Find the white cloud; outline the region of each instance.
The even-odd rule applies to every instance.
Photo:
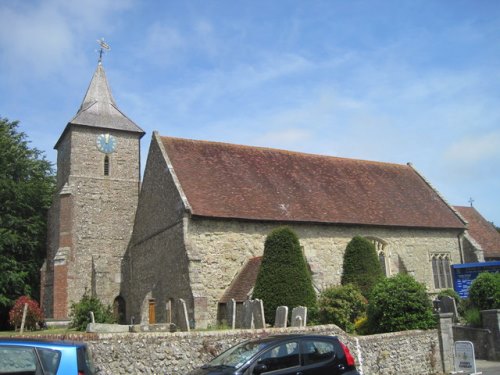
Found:
[[[28,5],[22,2],[2,2],[0,6],[0,48],[2,52],[2,58],[12,72],[18,75],[35,74],[39,76],[45,76],[78,59],[81,53],[80,45],[85,34],[89,32],[96,32],[96,38],[112,30],[112,24],[109,20],[113,13],[128,8],[132,3],[131,1],[93,0],[82,0],[75,2],[60,0],[45,0]]]
[[[458,141],[450,145],[444,154],[446,161],[456,163],[474,164],[491,159],[500,159],[500,131],[496,131],[488,134],[483,134],[461,139]]]

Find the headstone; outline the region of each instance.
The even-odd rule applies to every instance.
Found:
[[[95,316],[93,311],[90,311],[90,314],[91,324],[95,324],[96,323],[95,320]]]
[[[291,326],[294,327],[302,327],[306,326],[307,322],[307,307],[299,306],[294,308],[293,308],[292,312],[291,321]]]
[[[263,302],[262,300],[257,299],[253,301],[252,306],[254,328],[259,329],[265,328],[265,320]]]
[[[276,310],[275,320],[274,327],[279,328],[285,328],[287,327],[288,317],[288,307],[286,306],[279,306]]]
[[[190,330],[189,320],[185,301],[183,299],[179,299],[180,304],[179,305],[179,317],[180,315],[179,323],[179,327],[180,331],[185,331],[189,332]]]
[[[243,321],[242,328],[245,329],[249,329],[253,328],[253,301],[251,300],[247,300],[243,302]]]
[[[231,329],[235,329],[236,325],[236,301],[232,298],[227,304],[226,306],[227,310],[227,322]]]
[[[458,314],[455,299],[451,297],[447,296],[442,296],[440,299],[440,312],[443,313],[453,313],[454,315],[454,320],[456,320],[458,316]]]

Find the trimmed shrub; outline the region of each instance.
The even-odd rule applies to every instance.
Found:
[[[393,277],[384,279],[377,284],[373,289],[370,297],[368,309],[368,323],[370,332],[375,333],[380,333],[401,331],[415,329],[430,329],[435,327],[437,322],[433,310],[431,302],[427,295],[426,290],[424,285],[417,282],[411,275],[399,274]]]
[[[27,296],[20,296],[15,302],[13,307],[9,312],[9,324],[17,330],[21,326],[23,313],[24,309],[24,305],[27,304],[28,306],[27,312],[25,320],[25,328],[32,330],[36,329],[38,323],[41,327],[45,320],[41,309],[36,301]]]
[[[440,299],[444,296],[450,297],[454,299],[457,307],[461,300],[461,299],[458,293],[453,289],[443,289],[445,290],[441,290],[437,295],[437,298]]]
[[[482,272],[477,277],[472,283],[469,292],[469,299],[472,305],[476,307],[480,310],[499,309],[500,307],[500,274],[496,273]]]
[[[70,326],[80,331],[85,331],[87,326],[91,321],[90,312],[94,312],[95,323],[115,323],[115,318],[114,318],[111,306],[105,306],[97,297],[89,296],[86,292],[78,303],[72,303],[70,313],[71,322]]]
[[[341,282],[342,285],[353,284],[357,285],[360,289],[363,295],[368,298],[371,290],[376,283],[385,277],[378,258],[374,244],[365,238],[356,235],[347,245],[344,255],[343,272]]]
[[[355,322],[361,320],[366,316],[367,300],[362,294],[358,287],[352,284],[341,286],[333,286],[326,289],[321,293],[318,299],[317,310],[317,322],[320,324],[335,324],[347,332],[352,333],[355,329]]]
[[[316,302],[316,295],[312,285],[312,281],[310,272],[300,246],[299,240],[294,231],[287,227],[279,227],[271,232],[266,239],[262,261],[256,281],[253,293],[253,298],[262,300],[264,305],[266,323],[274,324],[275,314],[277,307],[282,306],[288,306],[290,311],[295,307],[300,306],[313,307]]]

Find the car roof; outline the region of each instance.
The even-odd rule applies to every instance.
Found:
[[[261,343],[270,344],[268,343],[273,343],[295,339],[329,339],[336,338],[336,336],[322,335],[299,334],[284,334],[282,335],[273,335],[265,337],[249,340],[250,342]]]
[[[0,338],[0,345],[3,346],[9,345],[24,346],[32,346],[52,348],[57,347],[63,348],[76,347],[84,347],[87,345],[83,342],[79,342],[63,340],[36,339],[33,338]]]

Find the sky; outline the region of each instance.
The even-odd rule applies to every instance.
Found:
[[[103,63],[113,95],[120,109],[147,133],[142,141],[142,159],[146,158],[153,130],[162,135],[276,148],[317,154],[401,164],[411,163],[451,205],[469,206],[472,197],[474,207],[488,220],[500,225],[500,0],[398,0],[390,1],[324,0],[200,0],[196,1],[110,0],[0,0],[0,117],[20,121],[19,130],[25,132],[33,147],[43,151],[48,160],[56,162],[56,152],[53,148],[64,128],[78,110],[97,65],[98,39],[104,38],[112,49],[103,56]]]

